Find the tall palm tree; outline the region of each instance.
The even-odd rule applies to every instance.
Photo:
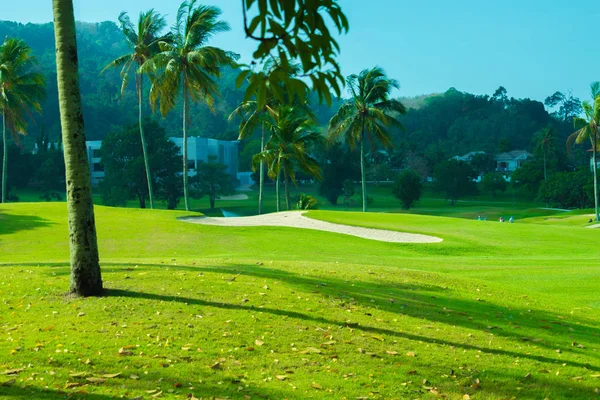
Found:
[[[353,74],[346,79],[351,95],[351,99],[340,107],[337,113],[331,119],[329,123],[329,141],[336,141],[343,135],[351,148],[355,148],[358,143],[360,147],[361,175],[362,184],[363,212],[367,211],[367,197],[365,173],[365,152],[364,147],[366,139],[374,148],[376,141],[387,147],[392,147],[391,141],[387,127],[392,125],[401,126],[395,114],[403,114],[407,111],[400,101],[390,98],[390,93],[393,88],[399,88],[398,82],[387,77],[384,71],[377,66],[372,69],[365,69],[357,75]]]
[[[240,117],[239,135],[238,140],[242,140],[252,135],[259,125],[261,129],[261,152],[265,150],[266,139],[265,134],[265,126],[268,116],[273,116],[275,112],[272,98],[267,100],[264,107],[259,109],[257,101],[253,100],[246,101],[240,104],[229,116],[229,122],[236,116]],[[259,167],[259,186],[258,215],[262,214],[263,210],[264,175],[264,161],[261,161]]]
[[[580,144],[587,140],[590,141],[592,148],[592,166],[594,181],[595,220],[600,221],[599,204],[598,182],[597,163],[597,154],[600,137],[600,82],[594,82],[591,86],[591,90],[593,103],[585,101],[581,104],[586,117],[574,117],[573,120],[576,132],[569,136],[567,142],[568,146],[574,142]]]
[[[285,191],[286,205],[287,210],[291,209],[289,182],[296,184],[296,168],[320,179],[320,170],[318,162],[310,154],[311,146],[320,140],[321,136],[314,131],[314,120],[312,116],[306,113],[306,108],[298,106],[291,106],[283,105],[278,107],[275,115],[264,122],[265,126],[271,133],[271,137],[265,146],[265,150],[254,157],[254,164],[267,161],[269,174],[272,178],[277,180],[277,203],[279,212],[279,177],[283,173]]]
[[[100,295],[103,290],[97,243],[94,213],[91,190],[90,171],[88,162],[79,84],[75,23],[72,0],[53,0],[54,25],[55,35],[58,90],[66,173],[68,218],[69,222],[71,267],[70,290],[73,294],[86,296]]]
[[[0,47],[0,110],[2,114],[3,128],[3,163],[2,167],[1,202],[5,204],[7,196],[8,152],[7,131],[10,130],[15,141],[18,142],[18,134],[26,134],[27,123],[26,119],[33,111],[41,113],[41,101],[45,94],[45,80],[42,74],[34,71],[38,63],[31,53],[31,48],[21,39],[8,38]]]
[[[172,36],[170,41],[160,41],[159,46],[161,51],[143,65],[140,71],[154,74],[150,95],[150,101],[153,106],[159,101],[160,111],[163,116],[173,109],[181,90],[183,99],[183,141],[182,148],[184,197],[186,210],[189,210],[188,190],[187,127],[190,118],[189,113],[190,100],[195,101],[203,101],[212,108],[215,97],[219,94],[217,84],[213,78],[221,76],[221,67],[234,65],[238,55],[206,44],[214,35],[230,30],[228,23],[219,20],[222,11],[217,7],[211,6],[196,5],[197,0],[186,0],[180,6],[177,15],[176,22],[171,32]]]
[[[147,151],[147,146],[143,129],[143,76],[140,71],[141,66],[159,51],[158,44],[160,40],[165,40],[165,37],[160,36],[161,31],[167,26],[166,18],[152,9],[148,11],[140,13],[137,28],[131,21],[127,13],[123,12],[119,15],[118,19],[126,39],[133,51],[132,53],[121,56],[114,60],[104,68],[103,72],[110,68],[121,68],[121,76],[122,80],[121,93],[123,94],[129,81],[129,77],[132,67],[134,67],[138,108],[139,127],[147,180],[150,206],[151,209],[154,208],[152,178]]]
[[[538,132],[537,137],[537,143],[536,145],[537,149],[543,153],[544,180],[545,186],[545,190],[546,192],[547,178],[547,163],[548,153],[553,149],[554,145],[554,131],[551,127],[547,127]],[[546,193],[544,193],[544,197],[546,200]]]

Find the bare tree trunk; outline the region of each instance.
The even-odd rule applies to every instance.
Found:
[[[139,119],[139,128],[142,147],[145,167],[148,188],[150,207],[152,209],[154,208],[153,197],[153,191],[151,175],[150,171],[149,160],[147,150],[147,146],[144,133],[143,124],[143,104],[142,100],[143,92],[143,75],[139,74],[136,74],[136,78],[138,97]]]
[[[7,132],[6,113],[4,109],[2,114],[3,122],[3,157],[2,180],[1,188],[2,192],[1,201],[2,204],[6,203],[7,195],[7,175],[8,153]]]
[[[364,143],[364,121],[363,123],[363,131],[361,135],[360,146],[360,154],[361,160],[360,164],[361,168],[362,193],[363,212],[367,212],[367,196],[366,185],[365,166]]]
[[[286,207],[288,211],[291,209],[290,206],[290,198],[289,183],[289,179],[287,171],[287,170],[284,166],[284,171],[283,169],[284,175],[284,183],[285,191],[286,203]]]
[[[259,195],[258,214],[261,215],[263,211],[263,201],[264,179],[264,165],[265,161],[261,159],[260,165],[259,174]],[[261,140],[261,152],[265,151],[264,150],[265,144],[265,134],[264,129],[265,131],[264,125],[262,125]]]
[[[189,206],[188,191],[188,159],[187,155],[188,151],[187,146],[187,126],[188,104],[188,97],[185,77],[184,75],[183,84],[183,147],[182,151],[183,165],[183,181],[184,199],[186,212],[190,210]]]
[[[70,240],[71,273],[70,286],[71,293],[84,296],[100,295],[103,290],[97,243],[94,213],[91,188],[90,171],[87,155],[78,73],[78,61],[75,26],[72,0],[53,0],[54,23],[56,48],[57,76],[66,176],[67,203]]]
[[[276,199],[277,207],[276,209],[278,213],[280,210],[280,172],[277,173],[276,182]]]

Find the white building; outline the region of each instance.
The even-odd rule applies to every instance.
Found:
[[[102,141],[86,141],[86,148],[90,170],[91,183],[95,186],[99,184],[103,179],[105,175],[103,163],[102,165],[101,160],[101,155],[100,150],[102,146]]]
[[[227,172],[233,177],[237,179],[238,167],[238,141],[225,141],[213,139],[197,137],[189,137],[187,143],[187,151],[189,176],[195,176],[199,163],[211,161],[223,164],[227,166]],[[183,142],[183,138],[177,137],[168,138],[179,147],[181,153]]]
[[[497,164],[496,171],[503,172],[513,172],[527,162],[533,158],[532,154],[525,150],[515,150],[513,151],[497,154],[494,158]]]

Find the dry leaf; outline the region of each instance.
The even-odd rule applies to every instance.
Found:
[[[69,389],[74,387],[78,387],[81,386],[81,383],[77,382],[70,382],[72,383],[68,383],[65,385],[65,389]]]
[[[316,388],[314,389],[322,390],[323,388],[322,386],[318,384],[313,382],[311,385],[311,387]]]
[[[161,396],[163,392],[161,391],[159,391],[159,392],[153,395],[150,396],[153,398],[157,398]]]
[[[397,355],[400,354],[396,351],[392,351],[388,350],[387,349],[386,354],[391,355]]]
[[[128,377],[131,379],[136,380],[140,379],[138,375],[133,374]]]
[[[276,375],[276,378],[281,381],[283,381],[287,379],[287,376],[285,375]]]
[[[256,345],[259,346],[263,346],[264,344],[264,342],[260,340],[256,339],[255,342]]]
[[[12,369],[6,370],[1,374],[4,375],[14,375],[19,373],[25,370],[23,369],[25,368],[19,368],[15,369]]]
[[[406,355],[410,357],[416,357],[416,353],[411,351],[412,352],[408,352]]]
[[[103,374],[102,377],[110,379],[115,378],[121,375],[121,372],[114,374]]]
[[[300,351],[299,354],[322,354],[322,351],[319,349],[311,347],[309,347],[304,350]]]
[[[122,356],[128,356],[133,354],[133,353],[125,348],[121,348],[118,353]]]
[[[85,376],[89,374],[86,372],[79,372],[75,373],[69,374],[70,377],[77,378],[85,377]]]
[[[371,335],[371,337],[377,340],[381,341],[385,341],[385,340],[382,336],[376,335]]]
[[[97,384],[106,382],[106,380],[105,378],[95,377],[88,377],[90,378],[86,378],[86,381]]]

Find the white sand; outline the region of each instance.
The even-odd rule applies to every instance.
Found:
[[[395,243],[437,243],[442,241],[443,239],[426,235],[399,232],[395,231],[350,226],[321,221],[302,216],[302,212],[290,211],[286,212],[275,213],[245,217],[220,218],[204,217],[200,217],[182,218],[185,222],[209,225],[236,227],[264,226],[287,227],[317,230],[349,235],[372,240]]]

